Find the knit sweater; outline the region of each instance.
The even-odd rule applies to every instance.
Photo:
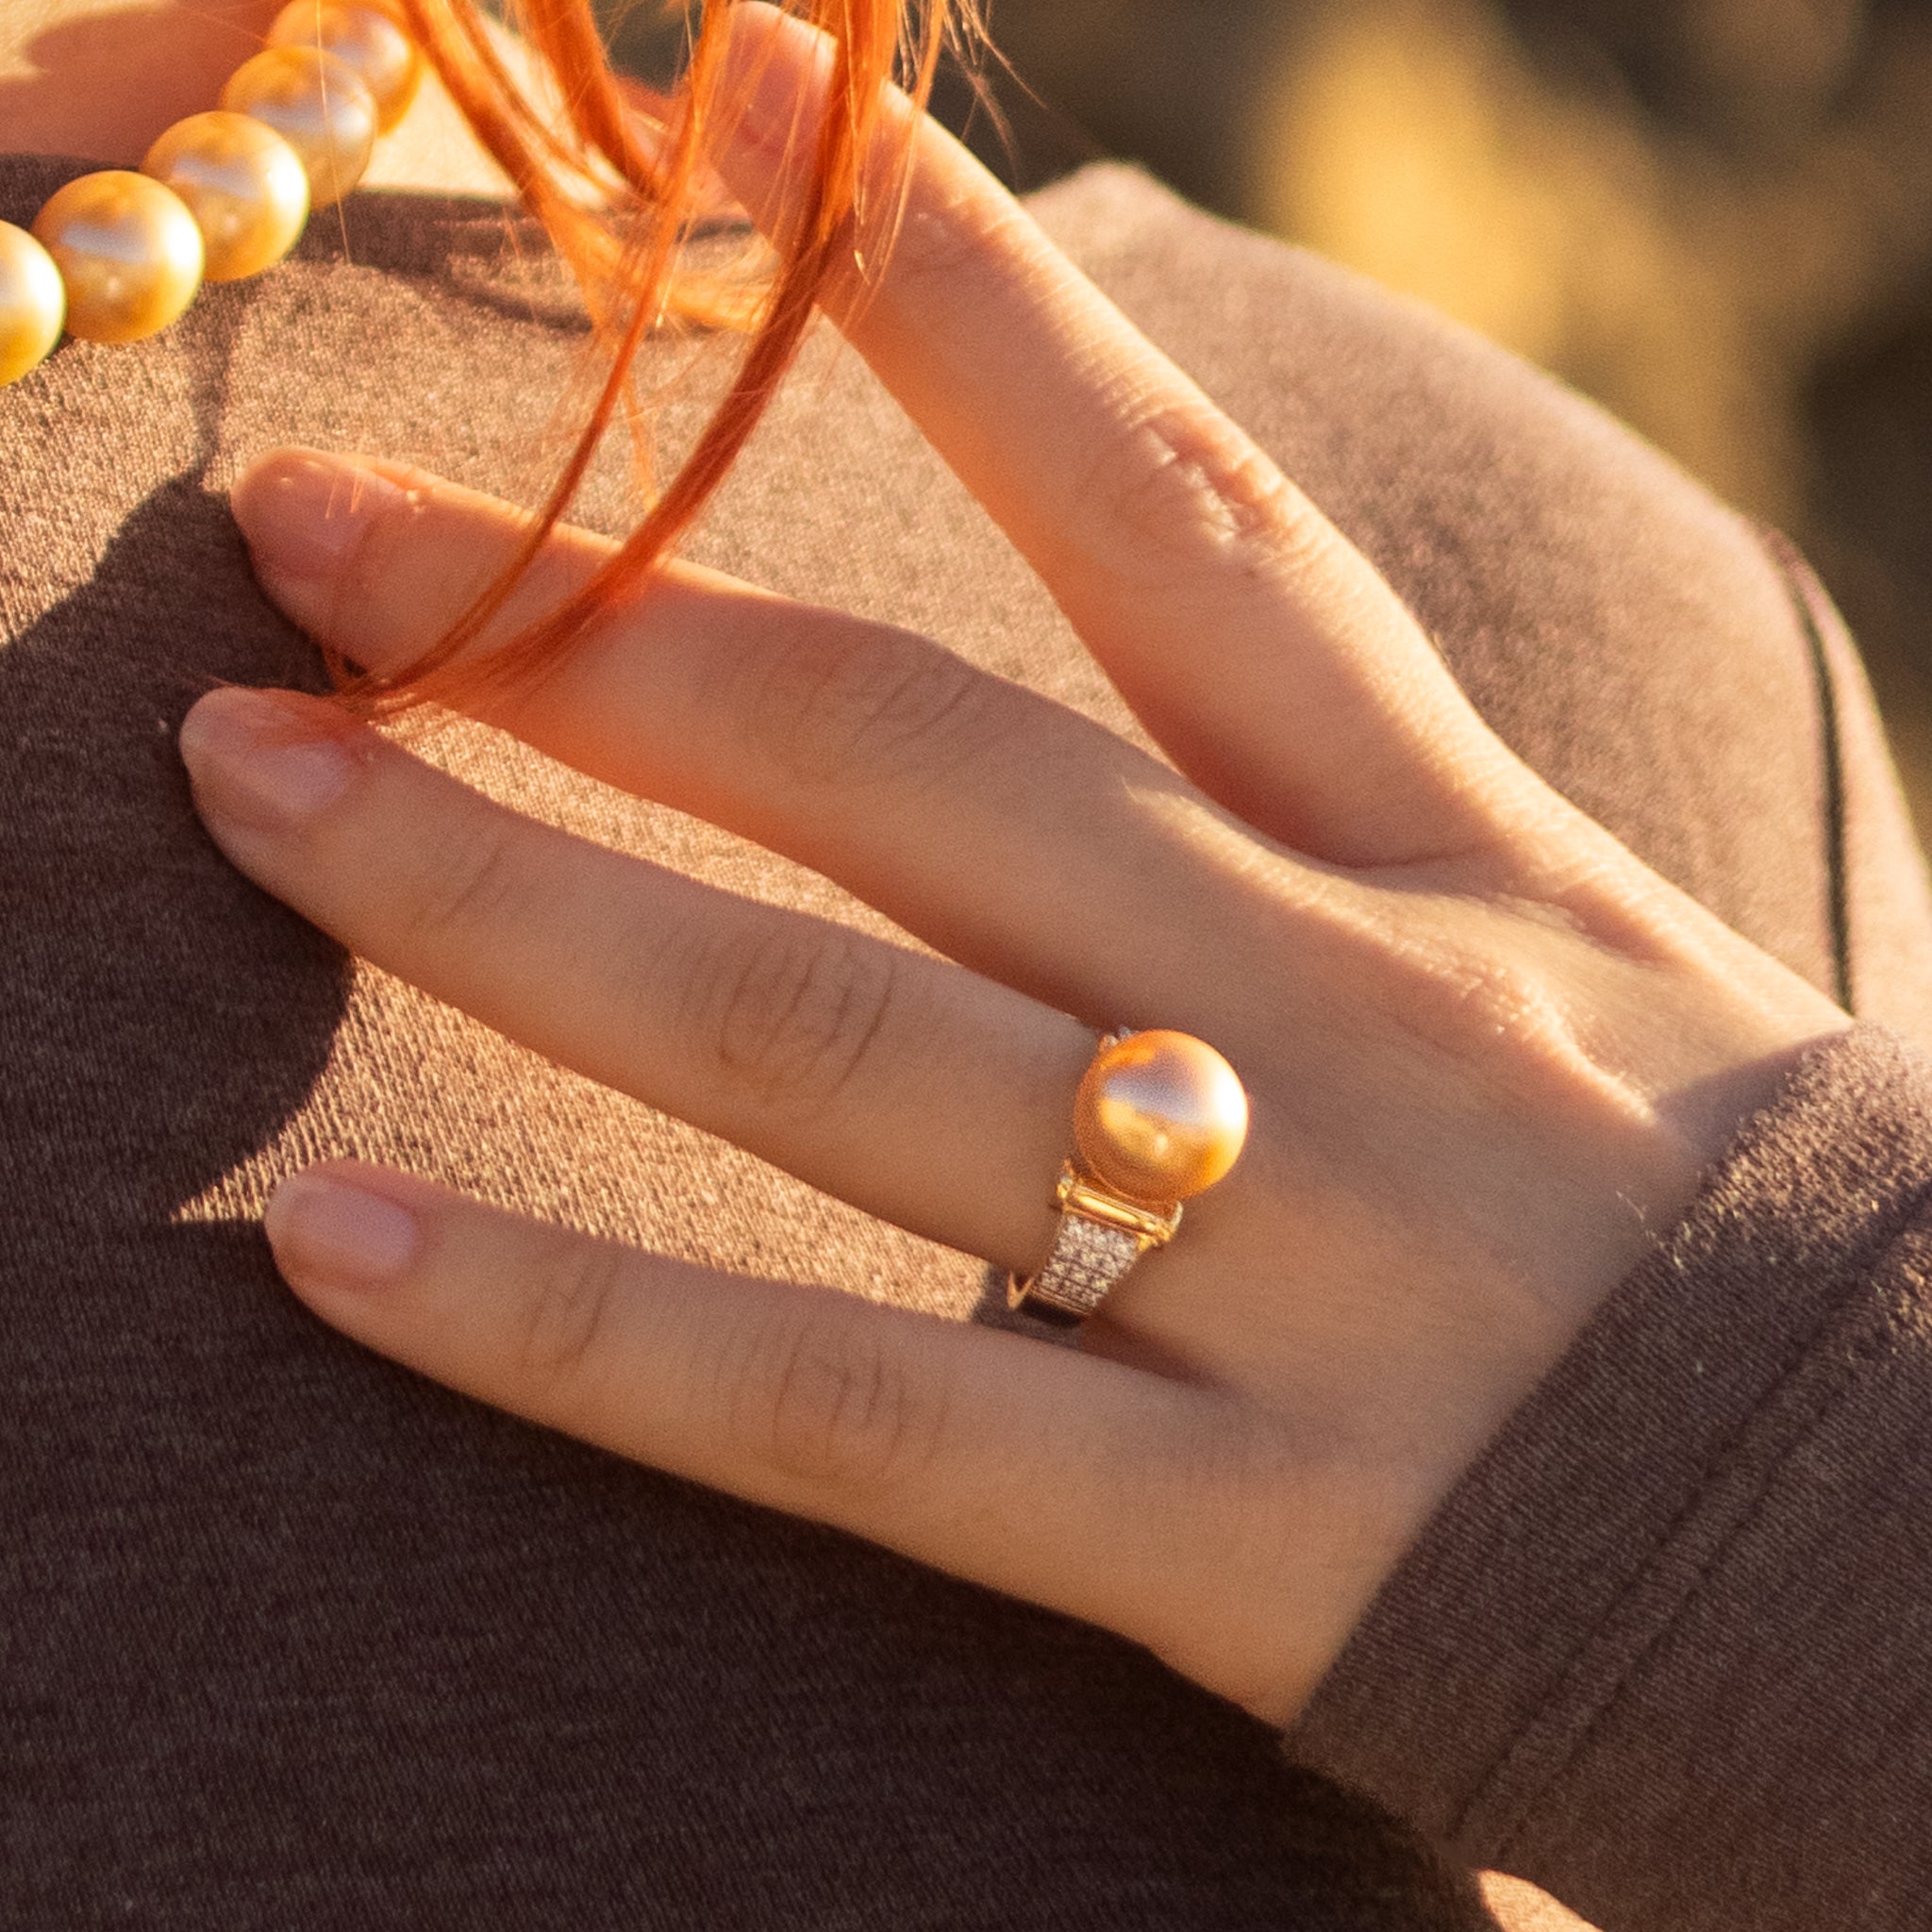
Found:
[[[70,344],[0,403],[0,1921],[25,1925],[662,1927],[1473,1927],[1492,1924],[1461,1863],[1506,1865],[1621,1932],[1915,1924],[1928,1791],[1926,1336],[1917,1177],[1932,1170],[1926,1076],[1906,1044],[1874,1029],[1815,1056],[1441,1513],[1379,1601],[1290,1745],[1111,1639],[557,1439],[432,1387],[321,1327],[275,1281],[257,1219],[277,1176],[335,1153],[399,1162],[516,1207],[711,1265],[818,1281],[965,1320],[995,1303],[980,1263],[891,1230],[698,1133],[558,1069],[335,949],[226,868],[195,823],[171,741],[186,706],[217,679],[320,686],[316,656],[257,591],[223,494],[245,459],[285,440],[373,450],[528,500],[548,481],[592,364],[581,313],[536,234],[489,204],[364,192],[267,276],[208,291],[176,327],[132,350]],[[1854,656],[1802,567],[1597,412],[1498,352],[1309,258],[1207,221],[1124,171],[1096,170],[1039,199],[1047,225],[1392,578],[1501,735],[1641,855],[1798,972],[1903,1034],[1932,1034],[1932,930],[1923,876]],[[818,336],[692,550],[771,589],[909,625],[1135,733],[1038,584],[851,355]],[[454,726],[425,747],[475,785],[554,822],[737,891],[886,929],[824,880],[673,813],[605,791],[480,727]],[[729,344],[665,339],[649,350],[674,446],[700,418]],[[0,217],[23,222],[75,163],[0,159]],[[613,530],[632,514],[622,453],[610,453],[575,513]]]

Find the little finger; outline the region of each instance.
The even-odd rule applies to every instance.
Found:
[[[666,1471],[853,1532],[960,1576],[1119,1631],[1229,1696],[1289,1704],[1336,1640],[1318,1582],[1297,1602],[1292,1566],[1315,1567],[1286,1530],[1299,1504],[1295,1465],[1269,1430],[1225,1396],[1016,1336],[882,1307],[834,1291],[718,1274],[516,1217],[394,1173],[347,1165],[313,1170],[283,1184],[267,1211],[266,1227],[284,1276],[320,1316],[366,1345],[475,1397]]]

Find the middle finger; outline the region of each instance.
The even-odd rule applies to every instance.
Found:
[[[479,796],[316,699],[224,689],[202,700],[184,725],[180,741],[205,821],[236,865],[354,951],[557,1061],[716,1133],[870,1212],[1009,1268],[1036,1267],[1053,1239],[1047,1191],[1065,1148],[1073,1091],[1092,1051],[1092,1033],[1076,1021],[964,969],[816,918],[751,903],[538,824]]]
[[[1160,761],[1066,707],[972,666],[926,638],[761,592],[718,574],[678,564],[612,606],[586,640],[541,679],[478,694],[476,713],[592,777],[708,821],[823,873],[948,957],[1105,1027],[1132,1013],[1201,1031],[1202,953],[1224,950],[1252,893],[1229,889],[1265,870],[1282,885],[1304,870],[1298,860],[1265,846]],[[378,673],[402,666],[434,643],[520,551],[527,523],[510,506],[414,472],[290,450],[263,459],[237,485],[233,501],[263,581],[285,608],[324,643]],[[608,558],[608,541],[567,526],[555,532],[476,651],[542,617]]]

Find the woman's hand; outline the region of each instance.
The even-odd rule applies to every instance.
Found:
[[[1021,1272],[1042,1261],[1075,1087],[1101,1029],[1123,1022],[1194,1032],[1233,1060],[1254,1105],[1244,1161],[1118,1290],[1074,1350],[877,1307],[825,1290],[724,1278],[506,1215],[400,1174],[335,1165],[286,1184],[268,1226],[287,1278],[321,1316],[376,1349],[482,1398],[707,1483],[845,1527],[951,1571],[1116,1629],[1267,1720],[1291,1719],[1434,1506],[1693,1191],[1698,1176],[1807,1043],[1847,1024],[1837,1008],[1650,873],[1518,762],[1478,720],[1391,591],[1249,442],[1108,307],[959,147],[925,125],[899,252],[848,327],[859,349],[1039,572],[1173,764],[923,640],[679,567],[494,721],[586,773],[704,816],[830,874],[945,956],[941,959],[734,898],[562,835],[486,802],[318,700],[225,690],[202,701],[182,736],[202,812],[234,862],[350,947],[558,1059],[723,1135],[872,1212]],[[508,508],[395,469],[288,453],[258,465],[235,494],[264,585],[298,621],[357,660],[391,667],[432,642],[512,550],[522,525]],[[745,8],[736,55],[764,77],[724,171],[749,206],[778,219],[791,105],[815,79],[816,38],[766,8]],[[559,532],[504,620],[523,622],[595,568],[600,541]]]

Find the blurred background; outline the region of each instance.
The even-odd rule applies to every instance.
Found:
[[[1435,305],[1597,396],[1733,503],[1795,535],[1823,573],[1863,643],[1926,837],[1932,841],[1932,0],[988,0],[991,33],[1011,72],[991,74],[1005,135],[955,82],[941,107],[1014,185],[1028,188],[1102,155],[1137,160],[1203,206],[1321,251]],[[612,14],[615,44],[641,72],[661,72],[669,45],[660,8]]]

